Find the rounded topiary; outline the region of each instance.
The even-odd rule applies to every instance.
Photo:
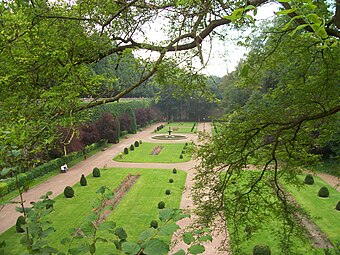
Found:
[[[128,148],[124,148],[124,154],[128,154],[129,152]]]
[[[180,159],[183,159],[183,154],[181,154],[180,157]]]
[[[92,175],[93,173],[93,177],[100,177],[100,171],[96,166],[93,170]]]
[[[165,192],[166,195],[170,195],[171,192],[168,188]]]
[[[142,144],[142,140],[141,141],[140,139],[139,144]]]
[[[85,176],[83,175],[85,174],[82,174],[80,180],[80,185],[83,186],[87,186],[87,181]]]
[[[171,177],[169,180],[169,183],[173,183],[174,181]]]
[[[259,244],[255,246],[254,245],[253,251],[253,255],[271,255],[271,251],[269,246],[264,244]]]
[[[134,151],[134,145],[132,143],[130,146],[130,150],[133,151]]]
[[[314,183],[314,179],[312,175],[311,174],[307,174],[304,181],[306,183],[304,184],[313,185]]]
[[[25,232],[25,231],[22,226],[22,225],[26,224],[25,218],[24,216],[20,216],[17,218],[16,225],[16,231],[17,233],[21,233]]]
[[[173,174],[177,174],[177,169],[175,167],[173,170]]]
[[[74,195],[74,191],[72,187],[68,186],[66,186],[64,190],[64,196],[67,198],[72,198]]]
[[[161,209],[165,208],[165,202],[161,201],[158,203],[158,208]]]
[[[135,141],[134,145],[135,147],[139,147],[139,142],[137,141]]]
[[[158,227],[158,222],[156,220],[152,220],[150,224],[150,227],[157,229]]]
[[[325,197],[323,198],[329,197],[329,191],[327,187],[323,187],[319,190],[318,195],[320,197]]]
[[[340,200],[339,200],[336,206],[336,210],[340,211]]]

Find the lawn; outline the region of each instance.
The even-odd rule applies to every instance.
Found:
[[[195,122],[172,122],[174,123],[166,124],[165,123],[164,128],[157,132],[155,133],[165,133],[167,134],[169,130],[169,126],[173,133],[177,133],[188,134],[195,133],[197,130],[197,123]],[[195,123],[196,123],[195,127],[194,128],[192,132],[191,130]]]
[[[163,200],[167,207],[179,207],[183,188],[185,183],[186,173],[178,170],[176,175],[172,173],[172,170],[144,169],[137,170],[141,173],[141,176],[129,192],[110,216],[110,220],[117,222],[121,226],[126,227],[127,232],[131,239],[134,239],[139,233],[148,228],[151,220],[157,219],[158,211],[157,205],[159,201]],[[53,223],[53,225],[56,230],[49,238],[49,244],[54,247],[63,250],[64,246],[60,244],[60,240],[65,237],[70,237],[69,229],[80,226],[92,208],[97,196],[96,192],[100,186],[104,185],[112,189],[118,186],[125,176],[131,173],[136,173],[137,169],[127,169],[114,168],[110,169],[101,170],[101,178],[93,178],[92,175],[87,177],[88,186],[82,187],[78,184],[74,185],[75,197],[67,200],[63,195],[59,195],[55,200],[54,211],[48,217]],[[15,234],[15,227],[13,227],[1,235],[0,240],[6,240],[6,246],[5,254],[11,255],[22,254],[23,248],[19,243],[22,234]],[[104,243],[98,243],[98,254],[105,254],[104,248],[106,252],[114,246]],[[165,189],[171,189],[171,195],[165,195]],[[170,184],[167,180],[173,177],[174,183]],[[105,232],[101,234],[107,236]]]
[[[123,154],[117,155],[114,159],[115,161],[124,162],[148,163],[172,163],[185,162],[191,160],[191,153],[188,149],[183,155],[183,159],[180,159],[180,156],[185,145],[185,143],[149,143],[143,142],[139,147],[135,147],[134,151],[129,150],[129,154]],[[163,146],[163,147],[158,155],[151,155],[152,151],[158,146]],[[192,145],[188,144],[188,148]]]
[[[339,232],[340,228],[340,212],[334,209],[337,203],[340,199],[340,192],[339,192],[324,182],[321,178],[314,176],[314,185],[304,185],[299,189],[293,187],[289,185],[285,185],[285,189],[289,192],[304,209],[309,212],[313,219],[313,220],[328,237],[333,244],[340,243],[340,236]],[[317,196],[319,189],[324,186],[328,188],[330,195],[328,198],[321,198]],[[306,176],[299,176],[302,183],[305,177]]]
[[[278,207],[274,202],[275,194],[269,185],[264,180],[259,186],[257,190],[250,195],[250,199],[254,199],[255,194],[261,197],[256,203],[253,201],[248,209],[248,214],[240,213],[235,216],[231,215],[228,220],[228,228],[231,235],[231,243],[234,254],[252,254],[253,247],[257,244],[267,244],[271,249],[271,254],[282,254],[280,247],[280,235],[277,234],[283,230],[283,223],[274,214]],[[261,173],[258,171],[244,171],[239,179],[237,179],[235,184],[228,188],[226,195],[227,198],[235,198],[235,192],[243,191],[242,193],[249,190],[250,184],[254,181],[254,177]],[[298,254],[308,255],[317,254],[325,254],[320,250],[314,250],[309,242],[301,238],[301,233],[294,231],[291,237],[292,242],[291,249]],[[240,242],[237,247],[237,240],[233,238],[232,234],[235,228],[232,223],[233,219],[240,216],[240,218],[236,226],[238,229],[239,238]],[[246,232],[247,226],[251,226],[251,235],[247,236]],[[264,178],[265,179],[272,173],[267,173]],[[234,208],[232,204],[230,208]],[[264,218],[259,217],[260,215]]]

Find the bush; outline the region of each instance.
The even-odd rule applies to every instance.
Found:
[[[325,197],[323,198],[329,197],[329,191],[327,187],[323,187],[319,190],[318,195],[320,197]]]
[[[313,185],[314,183],[314,179],[312,175],[311,174],[307,174],[304,181],[306,183],[304,184]]]
[[[18,233],[22,233],[26,231],[22,228],[22,225],[26,224],[25,217],[21,215],[21,216],[18,217],[16,223],[16,232]]]
[[[134,151],[134,145],[132,143],[130,146],[130,150],[133,151]]]
[[[340,211],[340,200],[339,200],[336,206],[336,210]]]
[[[177,174],[177,171],[175,167],[173,170],[173,174]]]
[[[158,222],[156,220],[152,220],[150,224],[150,227],[157,229],[158,227]]]
[[[140,139],[139,144],[142,144],[142,140],[141,141]]]
[[[183,154],[181,154],[180,157],[180,159],[183,159]]]
[[[124,154],[128,154],[129,152],[128,148],[124,148]]]
[[[93,173],[93,177],[100,177],[100,171],[96,166],[93,170],[92,175]]]
[[[0,182],[0,197],[4,196],[5,194],[9,193],[8,186],[9,185],[5,182]]]
[[[139,147],[139,142],[137,141],[135,141],[134,144],[135,147]]]
[[[68,186],[66,186],[64,190],[64,196],[67,198],[72,198],[74,195],[74,191],[72,187]]]
[[[161,201],[158,203],[158,208],[161,209],[165,208],[165,202]]]
[[[170,195],[171,192],[168,188],[165,192],[166,195]]]
[[[271,251],[269,246],[264,244],[259,244],[255,246],[254,245],[253,251],[253,255],[271,255]]]
[[[173,183],[174,181],[171,177],[169,180],[169,183]]]
[[[81,175],[80,184],[82,186],[87,186],[87,181],[85,176],[84,175],[84,174]]]

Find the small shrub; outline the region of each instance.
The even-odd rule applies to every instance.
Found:
[[[137,141],[135,141],[134,145],[135,147],[139,147],[139,142]]]
[[[183,159],[183,154],[181,154],[180,157],[180,159]]]
[[[174,181],[171,177],[169,180],[169,183],[173,183]]]
[[[165,208],[165,202],[161,201],[158,203],[158,208],[161,209]]]
[[[157,229],[158,227],[158,222],[156,220],[152,220],[150,224],[150,227]]]
[[[25,232],[25,231],[22,226],[22,225],[26,224],[25,217],[21,215],[21,216],[18,217],[16,223],[16,231],[17,233],[21,233]]]
[[[185,154],[185,150],[183,148],[182,153],[183,154]]]
[[[80,180],[80,185],[83,186],[87,186],[87,181],[85,176],[83,175],[85,174],[82,174]]]
[[[129,152],[128,148],[124,148],[124,154],[128,154]]]
[[[142,140],[140,140],[139,142],[140,146],[142,144]]]
[[[340,211],[340,200],[339,200],[336,206],[336,210]]]
[[[170,195],[171,192],[168,188],[165,192],[166,195]]]
[[[329,189],[328,191],[327,187],[323,187],[319,190],[318,195],[320,197],[325,197],[323,198],[329,197]]]
[[[68,186],[66,186],[64,190],[64,196],[67,198],[72,198],[74,195],[74,191],[72,187]]]
[[[93,170],[92,175],[93,173],[93,177],[100,177],[100,171],[96,166]]]
[[[314,179],[312,175],[311,174],[307,174],[304,181],[306,183],[304,184],[313,185],[314,183]]]
[[[130,146],[130,150],[133,151],[134,151],[134,145],[131,144]]]
[[[271,251],[269,246],[264,244],[259,244],[255,246],[254,245],[253,251],[253,255],[271,255]]]
[[[175,167],[173,170],[173,174],[177,174],[177,169]]]

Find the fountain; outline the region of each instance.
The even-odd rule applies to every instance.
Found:
[[[152,139],[163,140],[178,140],[187,139],[187,136],[185,135],[177,134],[173,135],[172,132],[174,131],[172,131],[170,126],[169,125],[168,135],[156,135],[152,136]]]

